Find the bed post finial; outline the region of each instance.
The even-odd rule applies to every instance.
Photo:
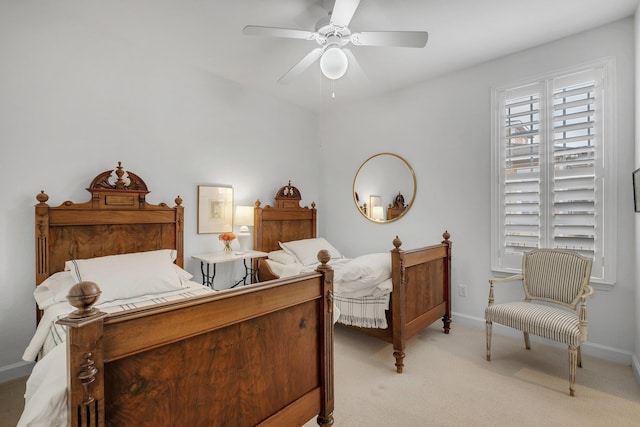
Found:
[[[394,238],[393,243],[395,250],[400,250],[400,246],[402,245],[402,242],[396,234],[395,240]]]
[[[178,195],[175,200],[174,200],[177,206],[181,206],[183,201],[183,199]]]
[[[446,229],[445,231],[442,235],[444,239],[442,242],[443,243],[449,243],[450,234]]]
[[[261,204],[261,201],[258,199],[257,198],[254,204],[254,205],[256,208],[260,208]]]
[[[318,252],[317,257],[317,258],[322,264],[324,266],[330,261],[331,257],[329,251],[325,249],[323,249]]]
[[[69,315],[69,318],[76,319],[87,318],[99,313],[99,310],[92,306],[98,301],[101,294],[101,291],[99,287],[95,282],[84,281],[78,283],[71,288],[67,296],[69,303],[77,309]]]
[[[123,177],[125,172],[124,171],[120,161],[118,161],[118,165],[115,171],[117,178],[117,180],[115,184],[115,188],[119,190],[121,190],[125,189],[125,181],[121,178]]]
[[[49,197],[44,191],[45,190],[40,190],[42,191],[38,194],[37,194],[36,198],[40,204],[44,204],[48,201]]]

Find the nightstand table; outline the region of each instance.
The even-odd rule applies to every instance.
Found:
[[[200,261],[201,265],[202,279],[202,283],[214,289],[214,280],[216,273],[216,264],[233,262],[242,260],[245,269],[245,273],[243,277],[233,284],[230,288],[235,287],[241,283],[246,286],[248,278],[250,283],[257,282],[257,267],[253,265],[254,261],[259,263],[259,258],[266,257],[269,253],[257,251],[248,251],[243,253],[237,252],[227,253],[221,252],[217,252],[195,255],[192,258]],[[249,260],[249,266],[247,263]]]

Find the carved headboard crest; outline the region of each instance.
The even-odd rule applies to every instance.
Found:
[[[127,205],[134,207],[141,207],[145,204],[146,195],[150,192],[147,187],[146,183],[137,175],[129,171],[125,171],[120,161],[115,170],[108,170],[101,173],[94,178],[87,190],[92,193],[92,202],[105,206],[111,205],[121,207]]]
[[[147,186],[141,178],[135,174],[127,170],[126,172],[119,161],[116,170],[110,170],[103,172],[94,178],[87,190],[99,189],[103,190],[103,189],[139,191],[149,193]]]
[[[300,191],[296,187],[291,185],[291,181],[289,180],[288,184],[280,188],[276,194],[275,199],[276,203],[276,207],[281,208],[296,207],[300,207],[299,203],[302,199]]]

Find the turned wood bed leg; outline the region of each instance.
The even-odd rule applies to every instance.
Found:
[[[443,323],[443,327],[444,331],[445,334],[449,334],[450,331],[451,319],[449,315],[445,315],[442,319]]]
[[[403,363],[405,356],[405,352],[401,350],[394,349],[394,350],[393,354],[396,360],[395,364],[397,373],[403,373],[403,369],[404,363]]]
[[[392,316],[392,333],[393,355],[396,360],[395,364],[397,373],[403,373],[406,343],[406,295],[407,277],[405,264],[401,255],[401,246],[402,242],[397,235],[393,241],[394,248],[391,252],[393,288],[391,300]]]
[[[316,421],[319,426],[331,426],[335,423],[334,422],[333,414],[330,414],[328,417],[318,416]]]
[[[443,239],[441,243],[446,244],[447,246],[447,255],[444,261],[446,265],[444,269],[445,274],[444,281],[444,286],[446,306],[446,311],[445,315],[442,320],[444,324],[444,333],[448,335],[450,331],[451,319],[451,274],[450,276],[451,269],[452,247],[452,243],[449,239],[451,234],[446,230],[442,235]]]
[[[326,250],[321,250],[318,254],[318,259],[321,264],[315,269],[323,274],[324,316],[323,322],[324,334],[324,339],[322,343],[321,356],[322,354],[321,368],[322,382],[324,391],[321,406],[321,410],[316,420],[317,424],[321,426],[332,426],[334,422],[333,412],[334,410],[334,349],[333,345],[334,339],[334,305],[333,284],[334,272],[332,267],[328,263],[330,260],[330,253]]]

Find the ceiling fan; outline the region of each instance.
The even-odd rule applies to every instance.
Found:
[[[428,33],[423,31],[380,31],[352,32],[348,26],[361,0],[336,0],[332,12],[316,24],[315,31],[250,25],[244,27],[243,31],[244,35],[252,35],[309,40],[317,42],[318,46],[310,52],[278,79],[278,83],[289,83],[318,60],[320,60],[320,67],[324,76],[332,80],[340,79],[346,73],[349,66],[359,72],[360,68],[354,55],[346,46],[350,43],[356,46],[385,46],[422,48],[426,45],[428,38]]]

